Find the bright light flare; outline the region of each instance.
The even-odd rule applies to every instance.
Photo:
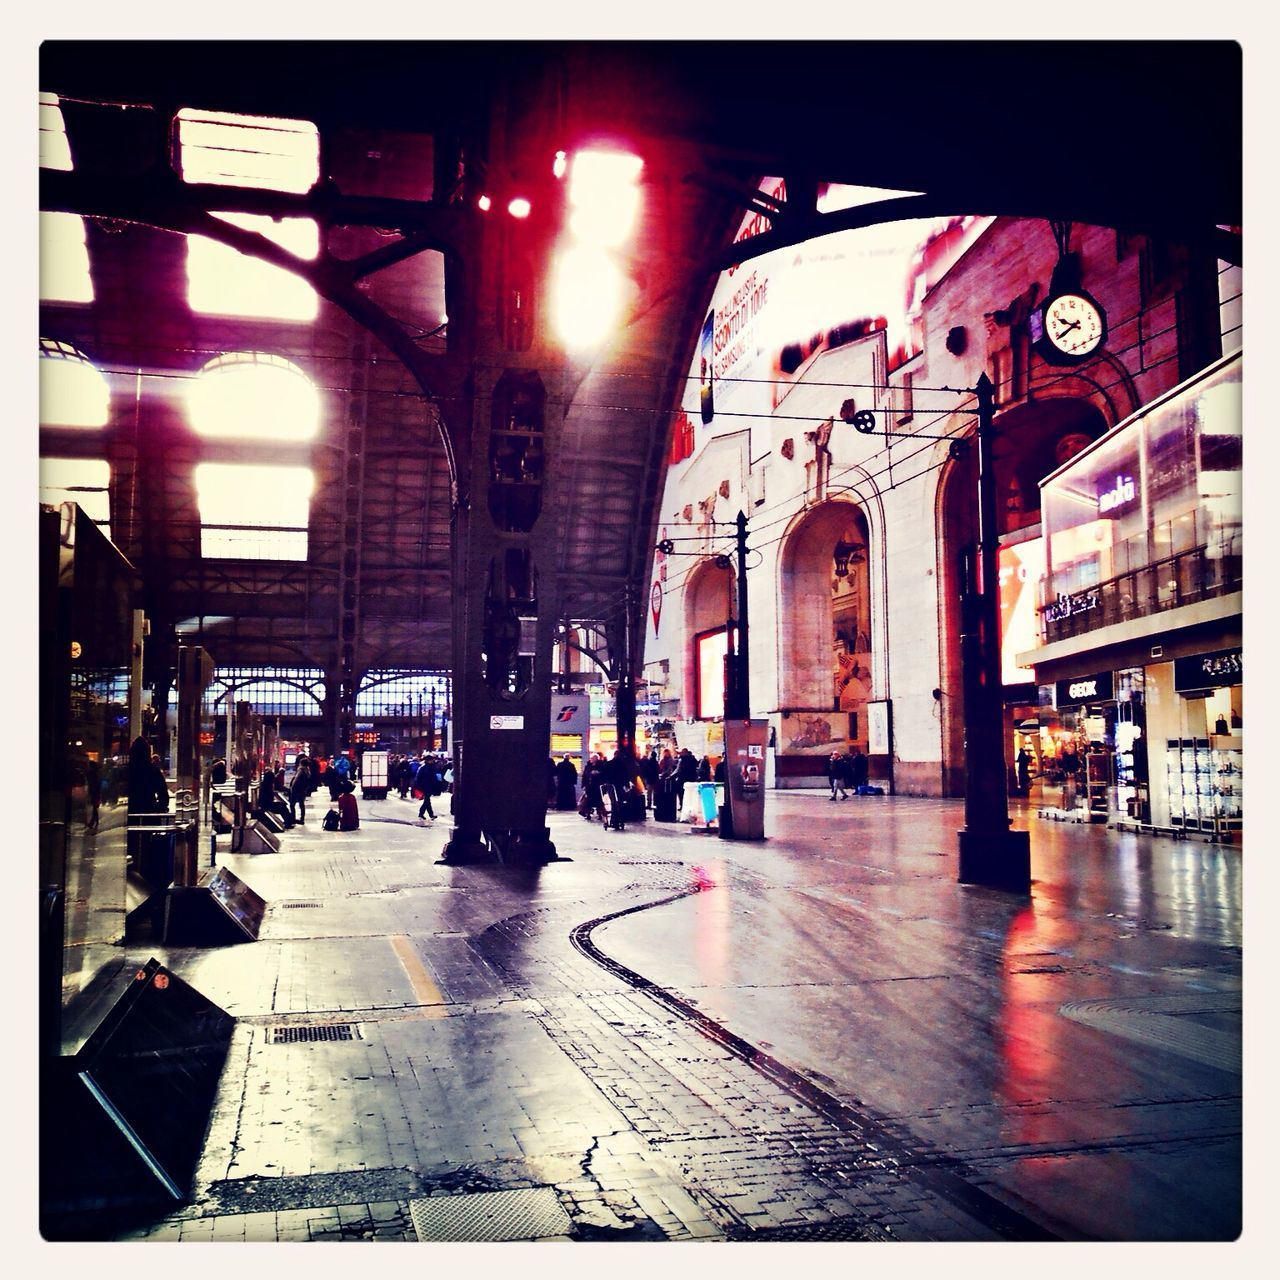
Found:
[[[492,206],[492,200],[487,194],[483,194],[478,197],[477,204],[478,208],[483,212],[488,212]]]
[[[521,197],[515,197],[508,203],[508,213],[513,217],[520,219],[527,218],[531,212],[531,203],[527,198]]]
[[[622,244],[634,227],[639,208],[640,195],[637,183],[644,163],[639,157],[627,153],[607,151],[583,151],[574,156],[570,173],[568,197],[571,207],[570,230],[581,243],[603,248],[615,248]]]
[[[623,274],[615,262],[601,250],[580,247],[564,251],[559,261],[554,282],[553,305],[557,328],[566,346],[572,349],[598,346],[615,327],[621,315],[626,292]]]

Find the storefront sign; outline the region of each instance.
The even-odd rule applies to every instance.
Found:
[[[1043,607],[1042,614],[1045,622],[1050,623],[1059,621],[1097,608],[1100,601],[1098,591],[1086,591],[1065,597],[1060,597]]]
[[[1126,506],[1136,498],[1136,487],[1132,476],[1116,474],[1114,486],[1098,495],[1098,510],[1100,514],[1105,514]]]
[[[1180,692],[1237,685],[1243,683],[1242,648],[1233,648],[1200,655],[1174,659],[1174,689]]]
[[[1076,677],[1058,681],[1056,685],[1056,706],[1060,708],[1069,705],[1109,701],[1113,700],[1113,676],[1110,671],[1093,675]]]

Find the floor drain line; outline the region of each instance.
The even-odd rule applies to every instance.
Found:
[[[702,1034],[793,1095],[837,1127],[912,1166],[912,1176],[1007,1240],[1058,1240],[1056,1235],[985,1191],[964,1176],[963,1166],[947,1156],[928,1164],[877,1123],[752,1044],[739,1037],[678,996],[618,962],[598,948],[590,936],[601,925],[626,916],[663,906],[703,891],[704,885],[696,884],[676,894],[650,903],[640,904],[584,922],[571,930],[570,939],[575,948],[601,967],[679,1015]]]

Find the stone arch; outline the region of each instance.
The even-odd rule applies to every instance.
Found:
[[[866,742],[865,702],[871,697],[874,629],[872,624],[869,521],[859,504],[836,498],[806,511],[786,536],[779,560],[779,704],[784,710],[848,711],[857,716],[854,738]]]
[[[736,605],[736,580],[731,564],[718,564],[715,559],[708,558],[698,563],[689,574],[683,593],[684,625],[684,650],[682,659],[683,715],[692,719],[698,715],[698,642],[700,636],[726,627]]]
[[[993,455],[996,485],[997,535],[1003,542],[1035,537],[1040,527],[1039,482],[1115,424],[1093,398],[1059,396],[1023,402],[996,416]],[[977,450],[972,438],[961,456],[946,463],[938,487],[938,535],[939,629],[941,641],[940,712],[942,723],[942,793],[956,796],[964,793],[964,715],[960,657],[961,609],[965,555],[977,545]]]

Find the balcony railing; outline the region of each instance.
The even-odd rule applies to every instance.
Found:
[[[1242,555],[1209,555],[1207,547],[1200,547],[1177,554],[1049,603],[1040,609],[1043,643],[1048,644],[1137,617],[1155,614],[1239,590],[1242,583]]]

